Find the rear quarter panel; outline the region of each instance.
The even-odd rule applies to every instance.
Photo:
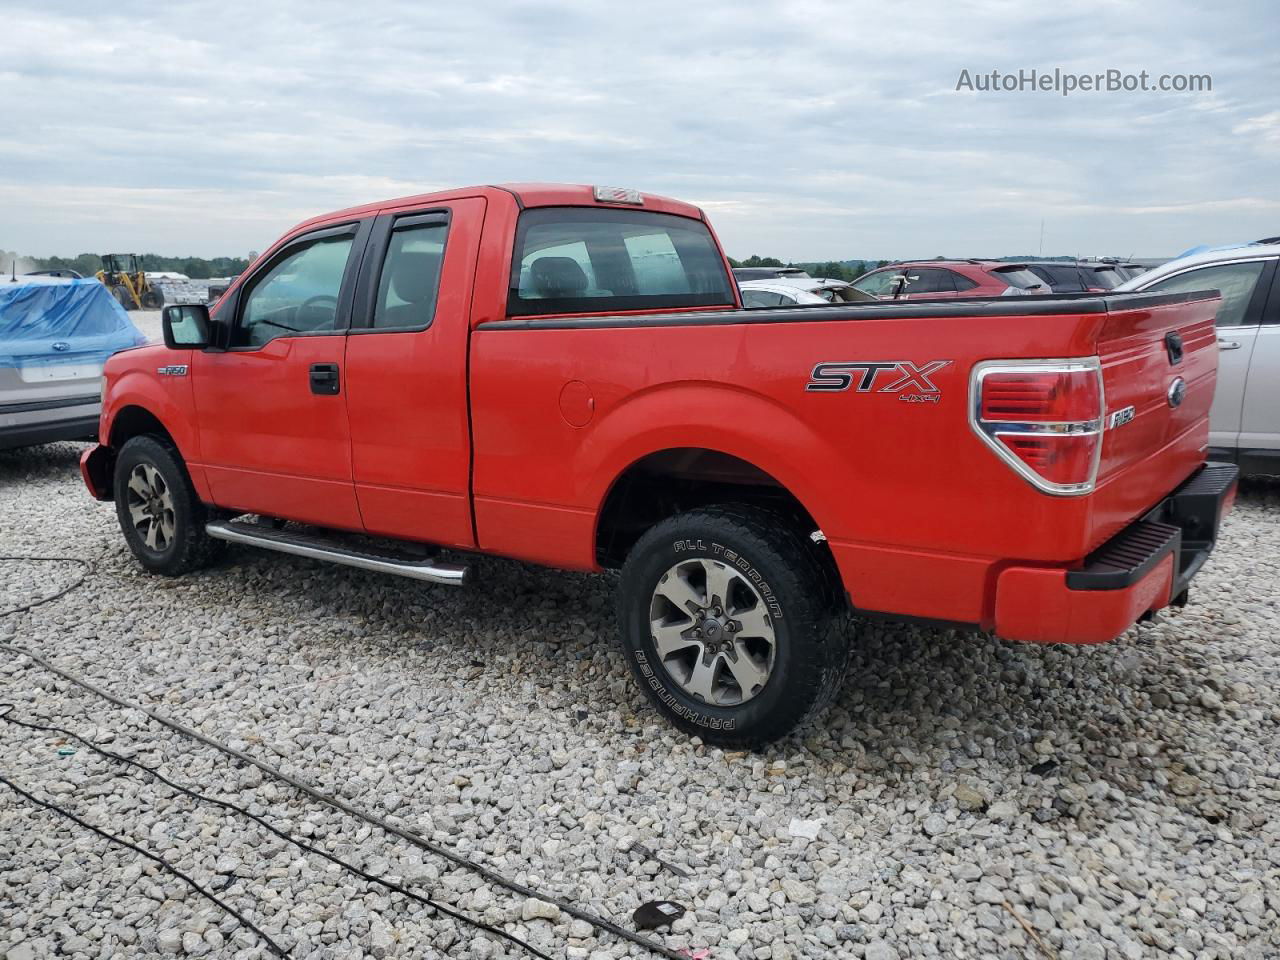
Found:
[[[772,475],[802,502],[831,542],[856,606],[978,623],[992,567],[1003,560],[1071,561],[1087,553],[1088,499],[1052,498],[1036,491],[1000,462],[969,429],[966,409],[969,369],[984,359],[1092,355],[1105,315],[823,320],[817,307],[813,321],[588,329],[480,329],[472,335],[474,499],[481,548],[550,564],[593,569],[595,516],[613,482],[631,463],[652,452],[675,447],[702,447],[740,457]],[[810,392],[804,389],[817,362],[910,361],[919,367],[940,359],[948,364],[930,377],[939,390],[936,402],[917,402],[879,390],[895,378],[883,373],[872,391]],[[562,411],[561,394],[571,382],[570,405],[591,400],[590,422],[575,427]]]

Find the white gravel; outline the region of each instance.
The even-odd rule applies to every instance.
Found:
[[[844,692],[822,724],[761,754],[724,753],[672,732],[648,708],[615,650],[610,581],[482,559],[476,588],[429,587],[242,548],[218,568],[175,582],[144,575],[128,556],[110,508],[88,499],[75,472],[77,445],[0,453],[0,554],[62,553],[98,559],[98,575],[64,599],[0,621],[0,640],[27,646],[131,699],[145,703],[504,872],[626,925],[641,901],[670,898],[690,907],[664,942],[709,950],[712,958],[866,957],[1261,958],[1280,956],[1280,482],[1249,482],[1187,609],[1134,630],[1113,646],[1080,649],[1015,646],[977,635],[899,626],[864,626]],[[161,855],[241,908],[299,958],[525,956],[514,948],[370,885],[220,809],[191,801],[125,767],[0,721],[4,776]],[[0,957],[266,956],[262,944],[178,880],[0,788]],[[19,716],[70,727],[267,818],[373,873],[388,873],[564,957],[595,960],[648,953],[539,904],[524,901],[187,740],[59,681],[24,659],[0,664],[0,696]],[[56,590],[78,573],[72,564],[6,562],[0,568],[0,610]]]
[[[130,319],[133,323],[147,338],[151,342],[159,342],[163,341],[162,318],[162,310],[137,310],[128,312]]]

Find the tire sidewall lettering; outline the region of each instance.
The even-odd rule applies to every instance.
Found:
[[[768,608],[771,617],[778,620],[785,619],[783,609],[771,586],[760,571],[745,557],[738,552],[717,542],[696,538],[686,538],[674,542],[672,549],[677,556],[685,556],[704,555],[732,566],[744,575],[757,590]]]

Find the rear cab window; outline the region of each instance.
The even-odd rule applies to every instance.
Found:
[[[706,225],[697,219],[649,211],[582,207],[546,207],[523,211],[518,224],[510,281],[508,315],[527,316],[675,309],[736,305],[727,267]]]

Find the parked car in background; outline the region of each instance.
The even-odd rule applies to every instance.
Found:
[[[24,277],[51,277],[67,279],[78,279],[82,278],[82,274],[73,269],[67,268],[58,268],[56,269],[30,271],[24,274]]]
[[[1155,265],[1150,263],[1146,264],[1134,262],[1129,262],[1116,260],[1114,261],[1104,257],[1100,262],[1109,263],[1114,267],[1121,277],[1123,282],[1134,278],[1145,273]]]
[[[1036,261],[1025,264],[1027,268],[1048,285],[1049,291],[1057,293],[1101,292],[1116,288],[1126,279],[1113,263],[1078,261]]]
[[[96,435],[101,405],[101,382],[104,360],[119,350],[146,342],[107,288],[95,279],[70,279],[51,276],[27,276],[14,283],[0,283],[0,450],[63,440],[90,440]]]
[[[1216,288],[1223,298],[1216,315],[1217,344],[1220,352],[1217,386],[1211,413],[1209,439],[1215,458],[1237,462],[1245,473],[1280,474],[1280,276],[1280,238],[1270,238],[1268,242],[1207,250],[1170,261],[1121,285],[1116,290],[1177,293]]]
[[[239,276],[238,274],[228,278],[220,278],[211,280],[207,287],[206,299],[208,303],[212,304],[217,302],[235,282]]]
[[[787,277],[806,278],[810,276],[804,269],[797,267],[735,267],[731,269],[735,280],[740,282],[754,280]]]
[[[982,260],[935,260],[892,264],[870,272],[854,281],[853,287],[880,300],[923,299],[971,297],[975,298],[1048,293],[1049,289],[1043,280],[1027,269],[1026,265]]]
[[[774,306],[812,302],[800,296],[812,296],[825,303],[840,303],[874,301],[878,299],[857,289],[849,282],[830,278],[797,277],[792,275],[771,280],[751,281],[739,284],[744,293],[744,306]],[[764,288],[756,285],[767,284],[770,290],[778,294],[783,299],[778,303],[747,303],[746,292],[749,286],[758,291],[751,299],[762,301],[773,298],[762,296]]]
[[[827,305],[830,301],[795,284],[787,283],[776,279],[766,280],[752,280],[740,283],[743,306],[748,309],[753,308],[804,305]]]

